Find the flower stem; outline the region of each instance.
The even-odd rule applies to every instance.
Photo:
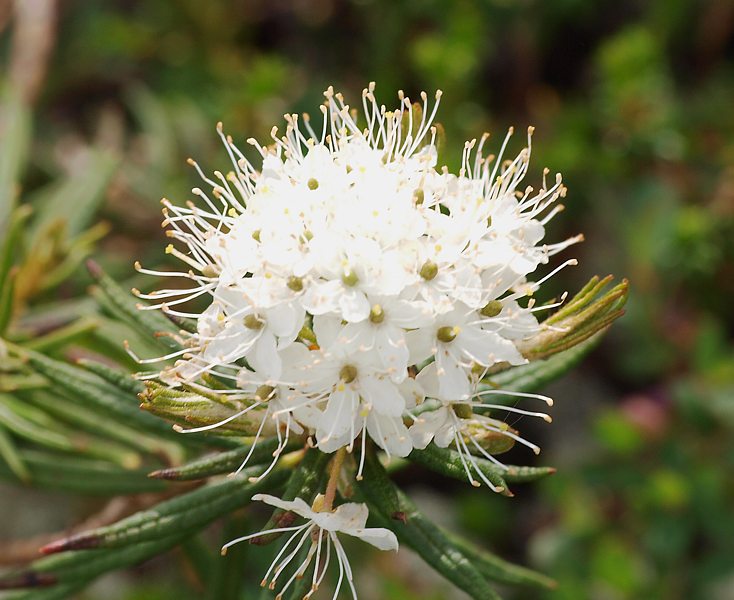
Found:
[[[346,453],[346,448],[342,447],[337,452],[331,464],[331,468],[326,490],[324,497],[324,510],[328,512],[332,510],[337,488],[337,484]]]

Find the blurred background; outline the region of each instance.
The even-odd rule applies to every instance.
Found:
[[[24,158],[22,194],[32,206],[43,206],[52,188],[68,201],[52,209],[69,223],[47,246],[34,275],[19,282],[18,297],[29,304],[81,297],[89,281],[79,262],[90,253],[120,280],[133,282],[135,258],[149,265],[165,264],[159,199],[186,202],[198,180],[184,160],[191,155],[207,170],[229,168],[214,128],[219,119],[245,150],[247,136],[264,141],[285,112],[317,111],[324,89],[331,84],[356,105],[367,82],[376,80],[378,100],[392,106],[400,89],[416,99],[420,91],[445,91],[438,119],[447,132],[441,160],[455,169],[464,141],[492,131],[496,150],[508,127],[535,126],[533,172],[527,184],[537,184],[543,167],[562,172],[569,191],[566,211],[553,222],[551,241],[583,231],[588,241],[572,249],[581,265],[555,278],[549,294],[578,289],[592,274],[630,278],[632,289],[627,313],[581,367],[548,390],[556,400],[551,428],[522,422],[524,432],[545,449],[539,457],[517,451],[514,462],[556,466],[558,473],[539,483],[516,487],[513,500],[443,479],[412,466],[397,478],[424,510],[507,558],[533,566],[559,580],[556,593],[508,591],[507,598],[598,599],[734,599],[734,25],[734,1],[656,0],[643,1],[529,0],[145,0],[0,0],[1,86],[32,109],[32,141],[24,148],[5,145],[0,167]],[[91,512],[94,501],[0,485],[0,563],[11,561],[15,545],[3,541],[65,528]],[[404,553],[396,560],[382,556],[360,570],[362,599],[465,598]],[[81,597],[139,600],[201,598],[173,554],[134,571],[107,577]],[[60,247],[77,259],[65,262],[64,280],[48,281]],[[9,100],[0,116],[0,131],[7,137],[16,125]],[[524,133],[513,141],[515,152],[524,144]]]

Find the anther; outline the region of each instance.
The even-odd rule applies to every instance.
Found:
[[[464,419],[468,419],[472,418],[473,414],[472,410],[471,405],[464,403],[455,403],[451,405],[454,412],[459,418]]]
[[[300,277],[294,276],[290,276],[287,281],[287,287],[291,290],[295,292],[299,292],[303,290],[303,281]]]
[[[489,318],[497,316],[501,312],[503,307],[501,302],[497,300],[492,300],[485,305],[480,311],[481,315]]]
[[[256,398],[261,401],[266,401],[272,398],[273,393],[275,388],[272,386],[264,384],[258,387],[255,393]]]
[[[460,332],[460,328],[457,326],[452,327],[450,326],[443,326],[438,329],[437,334],[437,339],[442,342],[449,343],[453,341],[457,336]]]
[[[420,269],[419,274],[424,280],[429,281],[435,278],[438,272],[438,265],[430,260],[429,260],[424,263]]]
[[[359,279],[356,273],[352,269],[348,269],[344,271],[341,279],[344,284],[349,287],[353,287],[358,283]]]
[[[372,306],[370,311],[369,318],[370,322],[377,324],[382,323],[385,317],[385,313],[380,304],[376,304]]]
[[[264,324],[264,321],[260,319],[254,314],[248,314],[244,319],[244,324],[246,328],[253,330],[258,330],[262,328]]]
[[[347,384],[353,382],[356,378],[358,374],[357,368],[354,366],[349,364],[342,367],[339,373],[339,377],[342,382]]]

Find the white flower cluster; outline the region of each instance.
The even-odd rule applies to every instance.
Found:
[[[444,448],[452,443],[464,458],[468,477],[476,484],[469,468],[475,454],[496,460],[481,442],[485,433],[506,436],[535,448],[502,422],[474,412],[474,407],[495,408],[549,418],[543,414],[483,402],[492,390],[478,391],[477,382],[497,363],[526,363],[516,344],[540,331],[531,300],[524,307],[518,302],[571,260],[533,284],[526,277],[579,237],[550,245],[542,244],[545,224],[563,207],[550,205],[566,193],[560,178],[538,190],[519,188],[529,165],[531,129],[527,146],[512,161],[503,158],[511,130],[496,158],[482,153],[488,135],[465,144],[461,169],[457,175],[438,167],[434,120],[441,92],[431,108],[426,94],[416,106],[400,92],[398,109],[389,111],[375,101],[373,84],[363,92],[362,125],[340,94],[326,90],[321,132],[314,131],[307,116],[287,115],[285,136],[272,132],[274,144],[266,148],[248,139],[262,156],[262,169],[256,170],[218,126],[219,131],[234,170],[208,177],[191,161],[212,191],[192,190],[203,202],[180,207],[164,201],[169,235],[185,245],[187,252],[167,248],[192,269],[185,273],[144,272],[188,277],[196,283],[195,288],[161,290],[141,297],[157,301],[149,307],[196,320],[196,326],[176,364],[158,375],[165,383],[195,385],[202,375],[211,374],[234,383],[228,393],[244,407],[228,421],[248,412],[261,418],[260,436],[278,435],[283,449],[291,433],[310,435],[315,446],[328,453],[371,439],[388,454],[403,457],[433,441]],[[178,306],[203,295],[212,301],[202,313],[182,312]],[[433,412],[417,409],[426,398],[433,399]]]

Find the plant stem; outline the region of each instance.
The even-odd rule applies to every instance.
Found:
[[[328,512],[332,510],[337,488],[337,484],[346,453],[346,448],[342,447],[337,452],[331,464],[330,474],[324,498],[324,510]]]

